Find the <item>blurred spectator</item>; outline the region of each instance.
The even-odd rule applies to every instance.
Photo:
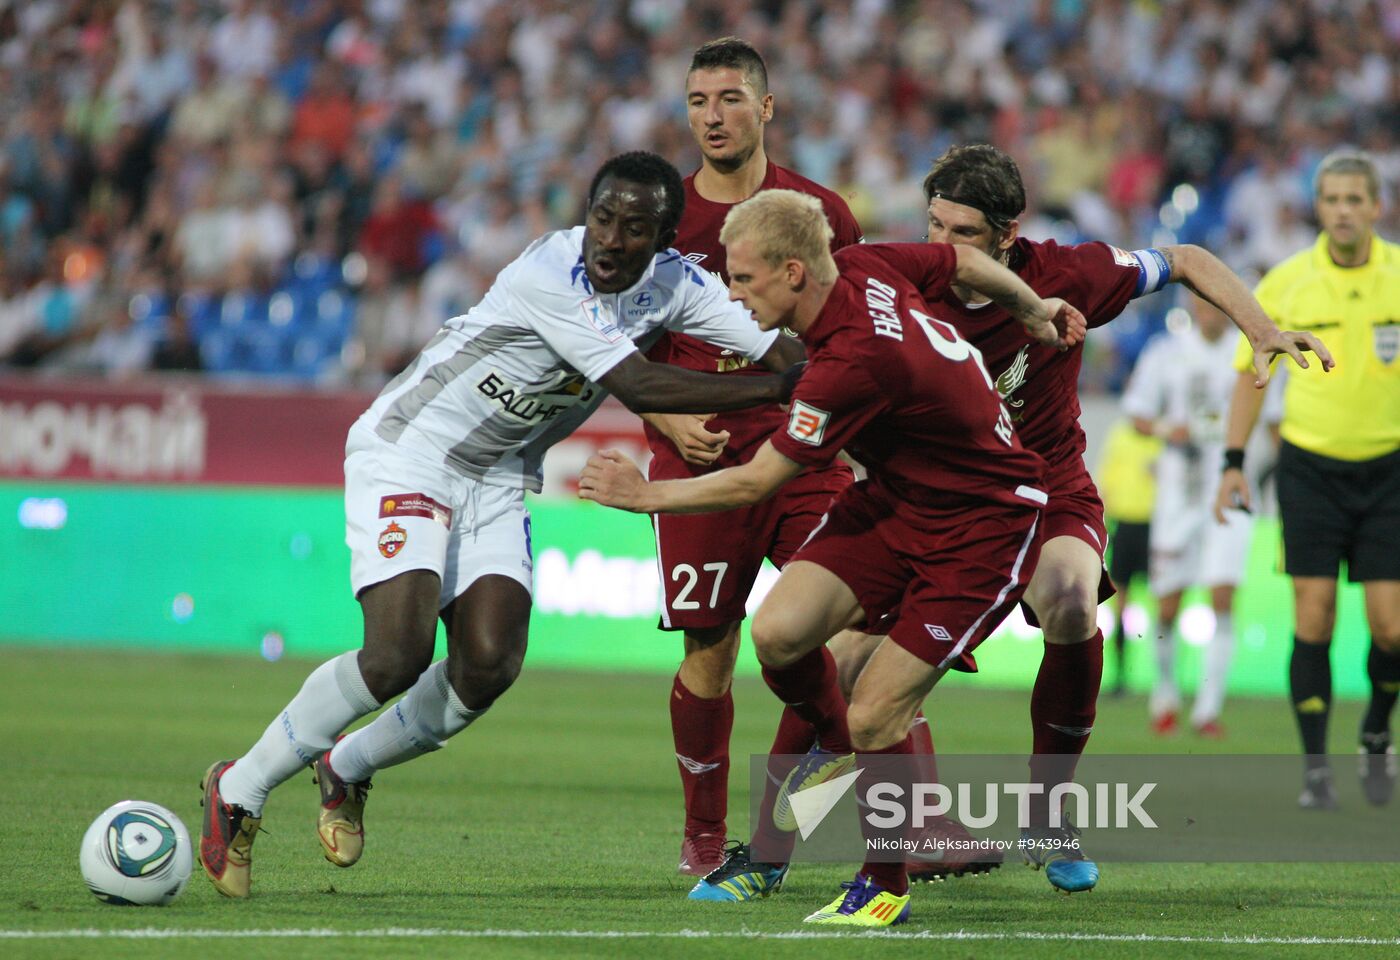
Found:
[[[93,324],[84,334],[91,341],[82,345],[65,361],[70,365],[92,369],[109,377],[122,378],[133,376],[149,368],[154,348],[153,338],[149,330],[142,328],[135,319],[128,299],[114,290],[95,299],[92,304]]]
[[[151,368],[160,371],[200,371],[203,367],[198,342],[193,332],[187,297],[177,299],[174,311],[168,319],[166,334],[157,345],[151,359]]]
[[[354,132],[356,120],[356,104],[341,80],[339,72],[332,63],[327,62],[318,67],[313,75],[310,88],[295,110],[291,140],[293,147],[310,142],[319,144],[334,158],[338,159],[344,154]]]
[[[204,146],[226,138],[230,133],[237,118],[244,115],[246,108],[246,89],[236,82],[220,78],[215,62],[205,55],[196,62],[194,89],[179,99],[170,121],[170,133],[189,147]]]
[[[225,77],[242,79],[265,76],[270,71],[278,27],[266,8],[265,0],[232,0],[227,11],[210,30],[208,37],[208,51]]]
[[[421,275],[430,261],[429,243],[438,233],[438,222],[430,206],[422,198],[406,196],[399,175],[387,175],[376,184],[371,210],[360,232],[358,247],[367,259],[385,262],[398,277],[415,278]]]
[[[187,281],[196,288],[213,284],[233,261],[236,253],[234,242],[234,225],[229,211],[218,205],[216,186],[212,181],[206,181],[200,188],[193,208],[182,217],[174,237],[174,253]]]

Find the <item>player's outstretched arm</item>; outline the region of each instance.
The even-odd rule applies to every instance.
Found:
[[[604,450],[590,458],[580,476],[579,489],[581,498],[637,513],[693,513],[723,511],[756,504],[770,496],[802,470],[803,466],[779,453],[770,442],[765,442],[751,461],[696,478],[648,482],[631,460],[616,450]]]
[[[801,372],[800,366],[789,367],[782,375],[734,377],[690,371],[665,364],[649,362],[638,353],[632,353],[600,379],[600,384],[634,412],[687,413],[737,410],[761,404],[787,402]]]
[[[1249,341],[1254,352],[1255,388],[1262,388],[1268,383],[1270,362],[1279,354],[1287,354],[1303,369],[1310,365],[1304,353],[1312,351],[1322,363],[1324,371],[1332,369],[1334,361],[1326,346],[1314,335],[1304,332],[1279,330],[1244,283],[1215,255],[1197,245],[1183,244],[1157,248],[1168,261],[1171,282],[1179,282],[1229,316]]]
[[[1025,327],[1030,336],[1042,344],[1064,350],[1081,343],[1087,332],[1087,322],[1078,309],[1058,298],[1044,300],[1013,272],[975,248],[964,244],[955,244],[953,248],[957,257],[956,282],[983,294],[1005,309]]]
[[[1264,393],[1256,388],[1254,374],[1242,371],[1238,376],[1229,407],[1225,441],[1228,457],[1231,451],[1238,451],[1241,462],[1223,468],[1214,507],[1215,519],[1220,523],[1226,523],[1224,510],[1234,508],[1249,510],[1251,506],[1249,486],[1242,469],[1242,452],[1255,425],[1264,401]]]

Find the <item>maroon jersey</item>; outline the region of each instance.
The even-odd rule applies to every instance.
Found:
[[[1045,459],[1050,487],[1064,474],[1082,470],[1086,438],[1079,424],[1078,380],[1082,357],[1081,346],[1062,352],[1035,342],[1007,311],[993,303],[965,305],[945,283],[923,291],[936,316],[953,322],[964,337],[979,349],[1011,414],[1022,444]],[[1019,239],[1014,243],[1011,266],[1041,298],[1060,297],[1081,310],[1091,328],[1115,318],[1135,295],[1143,269],[1133,255],[1098,241],[1063,247],[1053,241],[1037,242]]]
[[[711,468],[686,464],[669,441],[647,423],[644,430],[656,462],[652,468],[655,478],[690,476],[743,462],[784,422],[784,413],[775,405],[718,415],[706,425],[714,432],[729,430],[731,437],[721,457]],[[686,203],[674,247],[689,260],[719,276],[727,285],[728,281],[726,252],[718,237],[726,215],[734,205],[706,200],[696,192],[693,174],[684,180]],[[767,372],[752,365],[748,359],[684,334],[666,333],[647,353],[647,359],[701,372],[743,375]],[[759,189],[789,189],[815,196],[821,201],[834,234],[832,251],[861,241],[861,230],[841,196],[791,171],[770,162]]]
[[[874,244],[849,247],[835,254],[840,275],[821,313],[802,336],[809,353],[809,365],[795,391],[787,423],[770,438],[779,452],[808,467],[828,463],[843,447],[867,467],[870,485],[891,505],[895,514],[915,521],[979,504],[1044,505],[1041,458],[1020,446],[1007,411],[977,353],[950,324],[931,317],[921,289],[937,297],[952,279],[956,262],[953,247],[943,244]]]

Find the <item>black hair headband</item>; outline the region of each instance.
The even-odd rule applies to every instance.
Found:
[[[929,200],[939,199],[969,207],[983,213],[990,223],[1000,222],[1006,224],[1015,219],[1018,213],[1008,213],[989,209],[980,203],[963,196],[935,189],[930,193]]]

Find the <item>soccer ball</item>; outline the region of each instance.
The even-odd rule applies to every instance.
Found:
[[[82,875],[94,895],[105,903],[119,905],[166,905],[176,899],[187,885],[192,869],[192,848],[189,833],[178,817],[165,807],[150,802],[127,800],[108,807],[88,828],[83,839],[79,857]]]

